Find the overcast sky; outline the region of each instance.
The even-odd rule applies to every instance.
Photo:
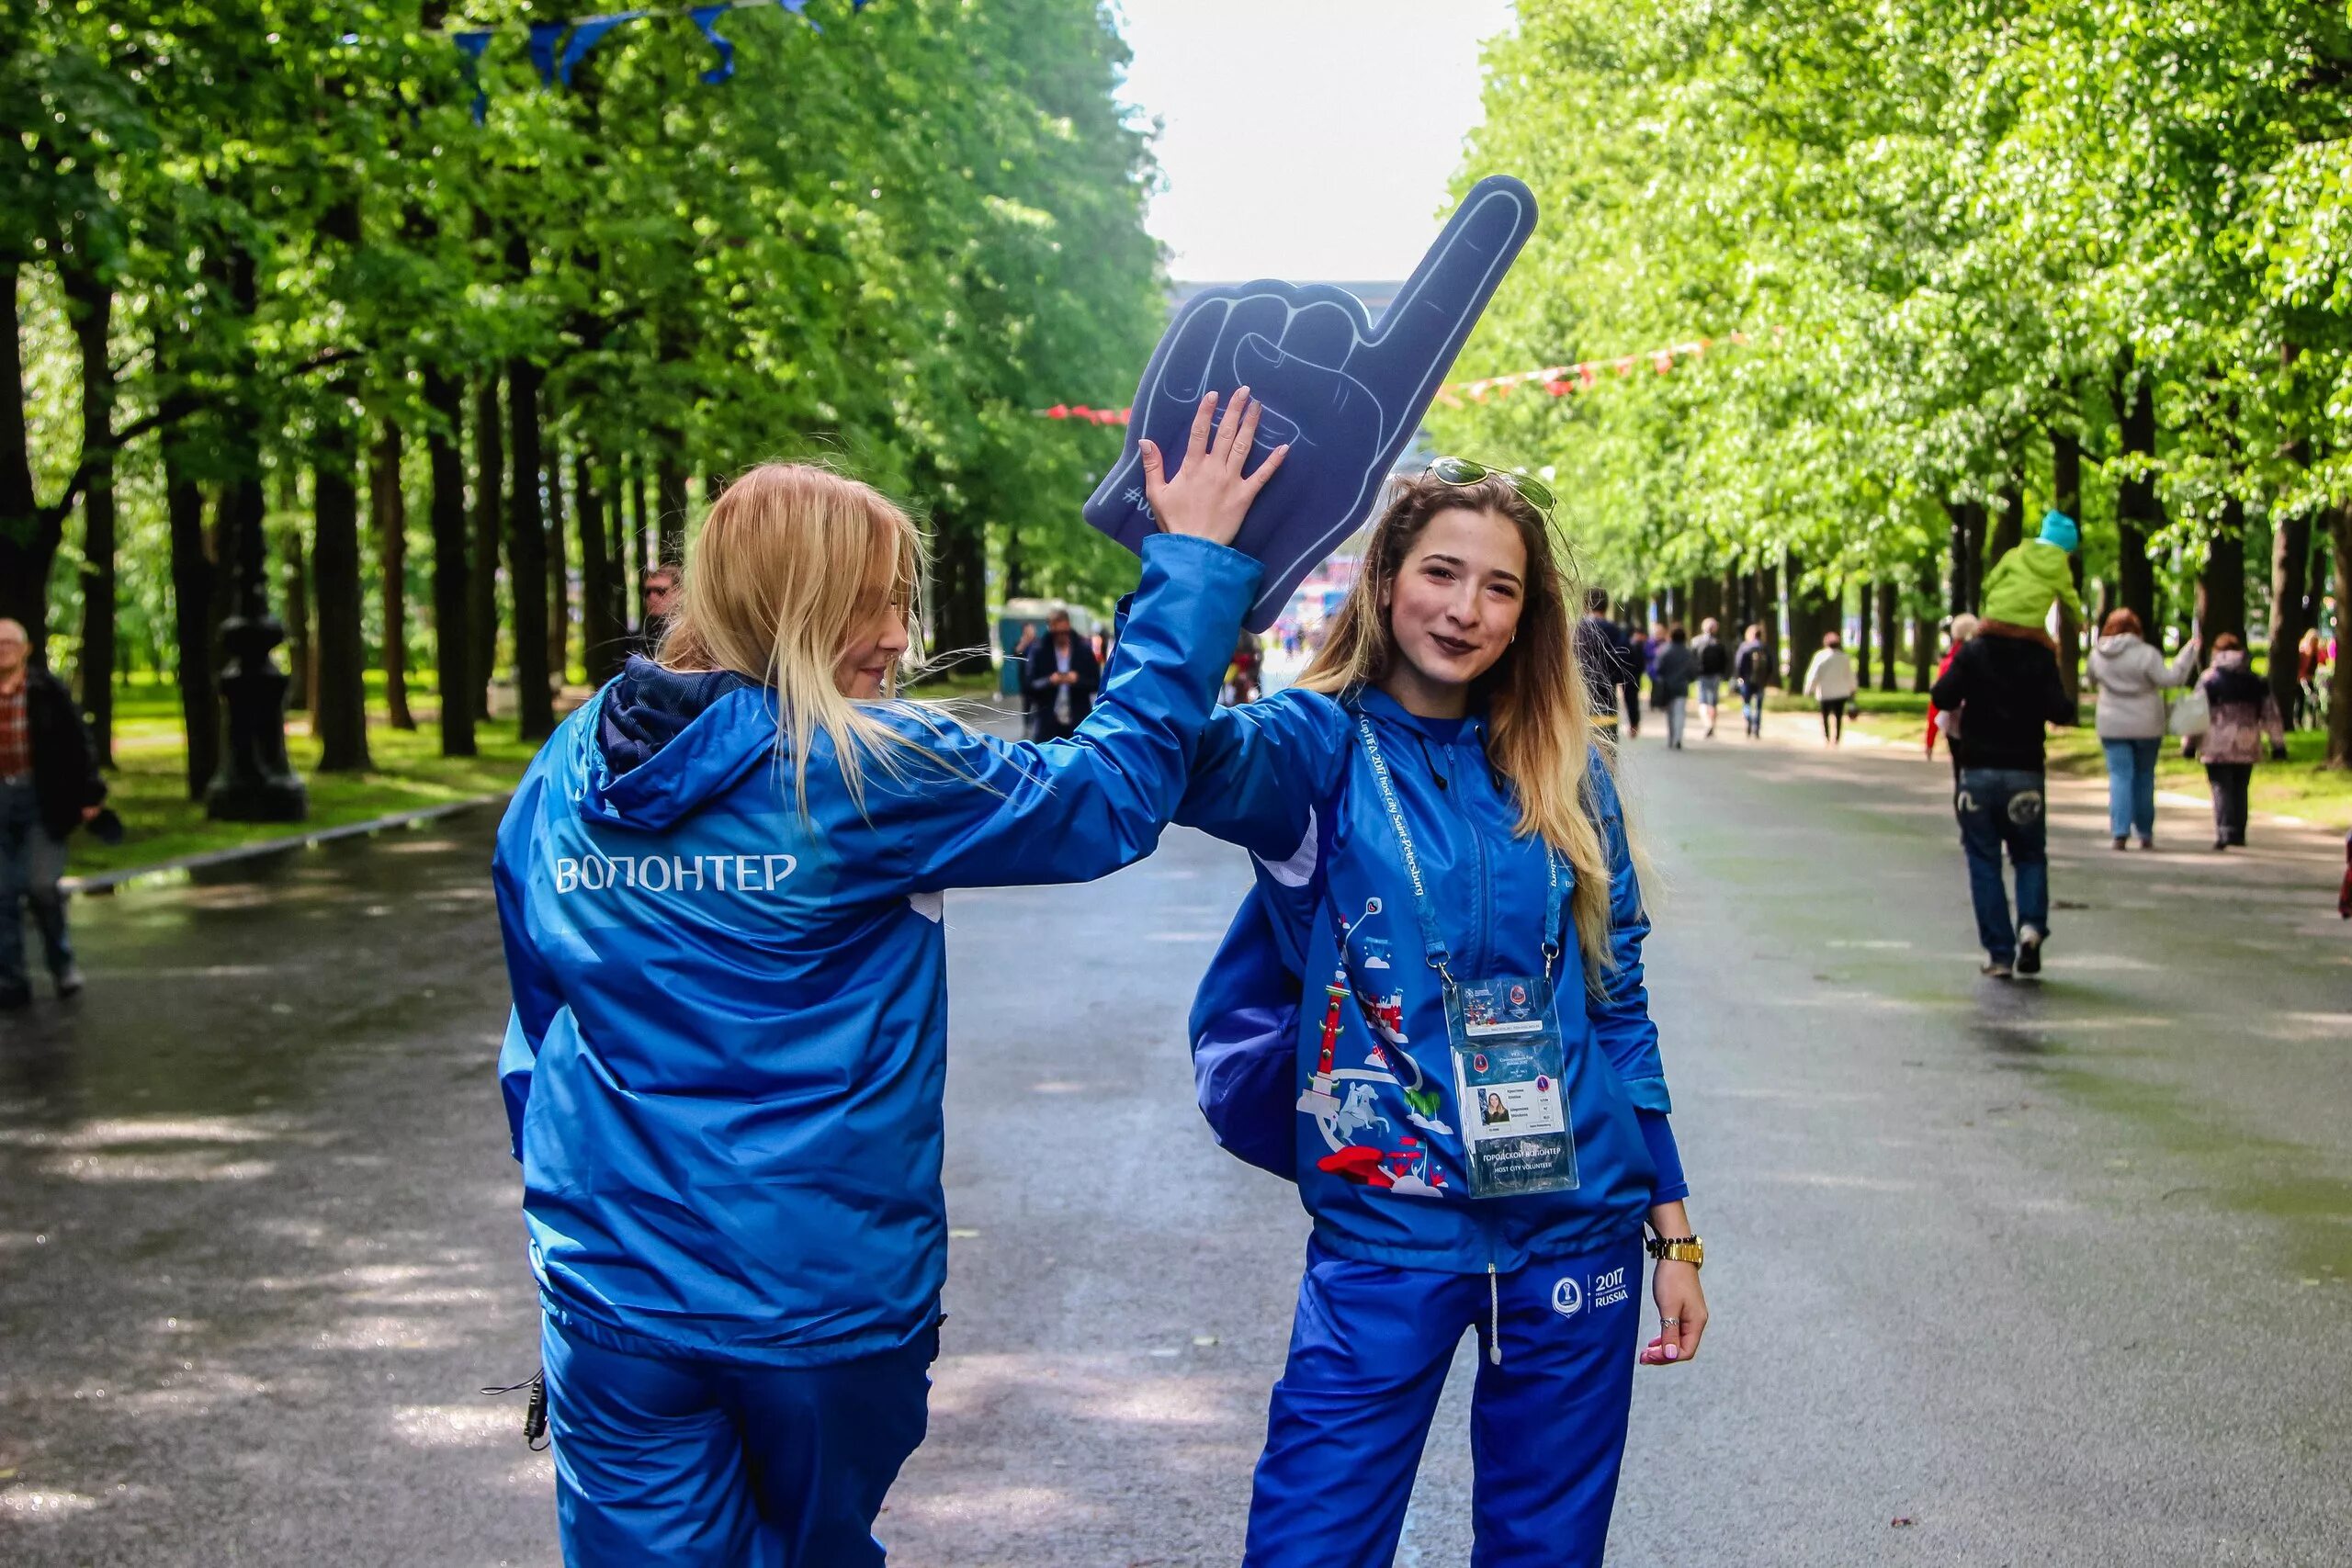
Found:
[[[1272,276],[1292,280],[1401,280],[1436,232],[1436,213],[1462,158],[1463,137],[1480,118],[1480,42],[1512,25],[1511,0],[1114,0],[1135,57],[1124,97],[1164,122],[1157,151],[1168,187],[1152,205],[1148,227],[1171,251],[1170,276],[1181,282]]]

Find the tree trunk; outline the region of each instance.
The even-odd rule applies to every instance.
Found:
[[[2329,515],[2335,585],[2335,630],[2337,651],[2330,684],[2327,766],[2338,769],[2352,768],[2352,502],[2332,507]]]
[[[1879,689],[1885,692],[1896,691],[1896,667],[1898,660],[1898,610],[1899,590],[1893,579],[1879,581],[1876,589],[1878,637],[1880,648]]]
[[[632,604],[641,603],[643,576],[658,564],[655,530],[649,513],[647,464],[642,452],[631,457],[628,480],[630,494],[629,524],[638,568],[639,595]]]
[[[186,746],[186,782],[188,799],[199,801],[219,763],[220,715],[212,656],[214,626],[215,565],[205,531],[205,502],[201,487],[187,472],[185,446],[167,429],[161,444],[170,546],[170,565],[174,604],[175,666]],[[187,393],[167,394],[166,404],[187,402]]]
[[[1912,649],[1913,690],[1923,694],[1930,688],[1936,665],[1936,626],[1932,613],[1938,583],[1936,564],[1932,552],[1919,561],[1917,589],[1920,612],[1912,618]]]
[[[434,547],[432,592],[441,754],[447,758],[476,755],[474,724],[480,688],[472,671],[475,639],[470,622],[471,605],[464,468],[459,442],[465,418],[464,389],[458,377],[430,367],[424,375],[424,399],[435,417],[426,437],[431,479],[431,524]]]
[[[2300,640],[2311,626],[2305,615],[2312,527],[2308,514],[2290,518],[2273,518],[2271,559],[2268,682],[2281,713],[2291,726],[2301,704],[2297,661]]]
[[[2160,643],[2160,628],[2156,614],[2154,576],[2147,551],[2147,538],[2162,526],[2163,515],[2153,471],[2119,480],[2117,501],[2119,547],[2117,598],[2140,618],[2151,642]],[[2156,441],[2152,389],[2144,382],[2129,391],[2119,381],[2112,392],[2122,457],[2153,458]]]
[[[490,693],[496,660],[498,634],[498,570],[505,511],[503,478],[505,465],[498,373],[489,370],[477,384],[474,395],[474,491],[472,500],[472,554],[469,579],[471,698],[474,717],[483,721],[491,716]]]
[[[317,612],[317,631],[313,649],[312,730],[322,744],[319,772],[366,772],[370,765],[367,738],[363,600],[356,481],[357,440],[350,412],[338,395],[319,420],[312,440],[314,475],[312,569]],[[297,559],[298,543],[289,543],[289,560]],[[300,536],[289,529],[289,541]]]
[[[1950,524],[1947,597],[1948,614],[1953,616],[1971,612],[1975,603],[1977,581],[1973,547],[1974,529],[1972,514],[1974,503],[1947,500],[1944,503]]]
[[[667,439],[656,466],[655,502],[657,506],[658,561],[666,564],[683,563],[684,558],[685,528],[689,507],[686,469],[674,452],[675,439]]]
[[[388,722],[392,728],[410,732],[416,728],[407,690],[407,638],[406,588],[407,555],[405,498],[402,484],[404,437],[397,423],[386,417],[372,454],[369,494],[372,527],[379,564],[382,631],[381,666],[386,679]]]
[[[569,679],[571,612],[564,466],[560,443],[549,436],[544,451],[545,484],[547,499],[546,537],[548,542],[546,588],[548,610],[548,656],[551,682],[560,689]],[[543,428],[553,425],[553,408],[542,406]]]
[[[981,647],[988,643],[985,536],[979,520],[941,504],[934,514],[933,590],[931,603],[934,618],[933,654]]]
[[[2244,536],[2245,509],[2242,502],[2233,496],[2226,501],[2217,533],[2209,543],[2206,565],[2198,581],[2196,591],[2197,628],[2210,648],[2212,639],[2227,632],[2244,639],[2246,630],[2246,584]]]
[[[1875,623],[1872,583],[1866,579],[1858,589],[1858,615],[1855,661],[1860,687],[1866,690],[1871,686],[1872,651]]]
[[[625,483],[620,462],[602,464],[598,476],[605,488],[603,504],[610,522],[611,546],[607,573],[607,620],[616,643],[607,656],[613,670],[616,671],[627,657],[625,639],[630,626],[630,569],[635,556],[626,525]]]
[[[540,492],[541,453],[538,401],[544,372],[526,356],[517,355],[507,361],[510,479],[507,567],[512,591],[518,735],[524,740],[540,740],[552,732],[554,721],[547,657],[548,649],[546,540]],[[522,248],[519,240],[509,252]]]
[[[314,735],[317,682],[311,636],[310,570],[299,520],[288,514],[280,528],[282,555],[281,576],[289,684],[287,709],[312,715]]]
[[[62,279],[79,351],[82,395],[84,560],[83,615],[79,670],[82,706],[86,714],[99,766],[113,768],[112,705],[117,650],[117,533],[113,417],[117,388],[109,350],[114,298],[112,288],[82,264],[63,268]]]
[[[6,294],[9,320],[6,333],[0,333],[0,615],[17,620],[28,629],[33,666],[46,669],[48,587],[62,536],[62,515],[40,507],[35,488],[23,399],[22,323],[17,293],[22,263],[13,259],[0,261],[0,292]]]
[[[618,668],[622,651],[620,628],[614,622],[615,596],[611,590],[612,563],[607,553],[609,541],[605,519],[599,473],[588,445],[584,442],[574,451],[572,501],[576,513],[582,583],[582,663],[589,684],[600,687]]]
[[[1757,620],[1762,626],[1765,651],[1763,682],[1768,688],[1783,684],[1781,676],[1781,639],[1780,626],[1780,587],[1777,566],[1769,562],[1757,572]]]

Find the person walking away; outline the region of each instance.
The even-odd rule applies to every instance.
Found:
[[[2046,840],[2046,726],[2076,723],[2076,705],[2064,690],[2055,654],[2037,639],[1980,634],[1960,645],[1930,692],[1936,708],[1963,715],[1963,722],[1949,740],[1958,770],[1954,801],[1980,942],[1987,954],[1982,972],[1996,978],[2039,974],[2051,925]],[[2016,884],[2015,925],[2001,863],[2005,848]]]
[[[1589,708],[1594,724],[1607,733],[1618,726],[1621,698],[1629,684],[1637,681],[1641,664],[1624,630],[1609,617],[1610,600],[1606,591],[1594,587],[1586,595],[1586,613],[1577,626],[1576,656],[1587,683]],[[1637,713],[1626,724],[1624,733],[1629,737],[1637,730]]]
[[[1025,622],[1008,658],[1018,666],[1020,672],[1017,682],[1023,714],[1022,733],[1025,738],[1034,732],[1037,697],[1028,685],[1028,657],[1042,635],[1037,622]]]
[[[1816,701],[1821,716],[1825,742],[1833,745],[1841,744],[1845,709],[1860,687],[1850,658],[1843,650],[1840,634],[1835,631],[1825,634],[1822,645],[1809,662],[1803,691]]]
[[[1939,678],[1948,670],[1959,649],[1978,633],[1979,618],[1973,614],[1962,613],[1951,617],[1949,626],[1947,645],[1935,672]],[[1950,731],[1951,739],[1957,739],[1957,712],[1947,714],[1930,701],[1928,711],[1925,736],[1926,753],[1932,757],[1939,729]],[[1958,762],[1955,754],[1952,764],[1957,786]],[[1948,754],[1952,749],[1948,742]]]
[[[1048,617],[1047,635],[1030,649],[1024,684],[1035,698],[1030,739],[1039,742],[1068,739],[1087,716],[1102,674],[1090,644],[1075,636],[1068,611],[1056,608]]]
[[[2109,614],[2090,656],[2088,669],[2098,691],[2094,725],[2108,763],[2111,847],[2122,852],[2135,832],[2143,849],[2154,849],[2157,760],[2166,730],[2165,691],[2185,685],[2195,670],[2199,640],[2193,635],[2169,663],[2144,638],[2142,624],[2134,612],[2125,607]]]
[[[1718,634],[1719,623],[1714,616],[1702,619],[1700,634],[1690,642],[1696,667],[1699,705],[1703,726],[1702,738],[1713,739],[1716,728],[1721,687],[1731,668],[1731,650],[1725,648]]]
[[[2318,628],[2314,627],[2304,632],[2297,646],[2297,677],[2296,713],[2291,717],[2290,728],[2303,728],[2316,723],[2316,716],[2322,711],[2319,681],[2323,642]]]
[[[2213,664],[2199,683],[2211,710],[2211,726],[2199,744],[2212,802],[2216,852],[2246,845],[2250,782],[2264,732],[2270,737],[2272,761],[2283,761],[2288,754],[2283,722],[2268,683],[2250,671],[2242,638],[2226,632],[2214,639]]]
[[[1747,626],[1733,662],[1737,689],[1741,698],[1747,737],[1752,739],[1760,739],[1766,693],[1769,688],[1770,657],[1761,623]]]
[[[100,776],[83,716],[64,683],[31,664],[29,636],[21,622],[0,617],[0,1009],[21,1009],[31,1002],[23,931],[25,907],[28,905],[56,993],[61,999],[75,996],[85,986],[71,945],[64,897],[59,888],[72,830],[97,816],[108,789]]]
[[[1699,662],[1689,641],[1686,627],[1677,622],[1667,630],[1653,679],[1653,688],[1667,716],[1668,749],[1683,749],[1689,690],[1698,675]]]
[[[1457,1345],[1467,1329],[1483,1340],[1472,1408],[1476,1559],[1482,1568],[1570,1568],[1600,1564],[1622,1463],[1635,1363],[1681,1365],[1696,1352],[1707,1316],[1642,960],[1648,922],[1607,752],[1591,740],[1547,492],[1524,477],[1446,458],[1391,493],[1327,645],[1298,682],[1264,702],[1214,716],[1177,819],[1251,851],[1258,874],[1196,1001],[1195,1020],[1227,1006],[1228,965],[1283,956],[1290,1013],[1271,1037],[1273,1069],[1228,1099],[1204,1089],[1202,1105],[1227,1147],[1261,1150],[1313,1215],[1286,1366],[1271,1396],[1266,1445],[1253,1481],[1245,1568],[1384,1568],[1395,1560],[1416,1469]],[[1646,1219],[1660,1332],[1643,1348],[1638,1305]],[[1314,1006],[1295,1006],[1305,976],[1313,977]]]
[[[728,486],[696,537],[683,604],[658,663],[635,660],[539,750],[499,828],[492,875],[514,1004],[499,1062],[544,1315],[541,1338],[563,1558],[571,1566],[880,1568],[872,1526],[900,1465],[922,1438],[948,1247],[941,1174],[947,999],[941,895],[950,887],[1085,881],[1144,857],[1177,802],[1261,570],[1227,546],[1283,449],[1247,472],[1257,413],[1244,388],[1218,427],[1216,395],[1204,396],[1178,472],[1143,443],[1144,492],[1163,533],[1146,538],[1131,621],[1098,709],[1064,742],[1005,743],[895,695],[893,673],[919,632],[911,607],[926,574],[922,531],[873,488],[814,465],[762,464]]]

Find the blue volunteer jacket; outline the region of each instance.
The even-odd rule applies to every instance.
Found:
[[[1613,967],[1602,994],[1586,990],[1572,922],[1564,910],[1553,976],[1566,1063],[1563,1082],[1581,1184],[1571,1190],[1471,1201],[1440,979],[1427,964],[1405,864],[1348,705],[1296,689],[1215,716],[1175,818],[1250,850],[1258,878],[1200,987],[1192,1029],[1203,1109],[1228,1147],[1250,1162],[1295,1174],[1321,1243],[1339,1255],[1399,1267],[1479,1273],[1588,1251],[1638,1229],[1649,1206],[1687,1194],[1667,1119],[1670,1105],[1647,1003],[1640,948],[1648,930],[1613,781],[1596,755],[1589,788],[1611,860]],[[1541,840],[1517,835],[1518,807],[1486,756],[1486,719],[1421,719],[1369,688],[1351,700],[1371,720],[1421,863],[1454,975],[1466,979],[1543,972],[1548,870]],[[1331,1035],[1337,1111],[1295,1110]]]
[[[954,886],[1080,881],[1103,875],[1150,852],[1180,793],[1260,570],[1247,557],[1196,538],[1148,539],[1136,606],[1091,717],[1068,742],[1010,745],[906,703],[870,705],[913,750],[867,762],[862,810],[823,745],[808,758],[808,816],[798,814],[769,693],[736,676],[676,676],[639,660],[560,728],[528,770],[499,829],[494,877],[514,1005],[499,1066],[523,1182],[531,1258],[546,1306],[580,1335],[628,1350],[784,1365],[824,1363],[899,1348],[934,1322],[946,1259],[941,1172],[945,999],[941,890]]]

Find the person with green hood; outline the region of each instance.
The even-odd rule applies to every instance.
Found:
[[[2079,625],[2085,613],[2073,580],[2072,557],[2080,545],[2079,526],[2074,519],[2053,509],[2045,513],[2037,539],[2024,543],[2004,555],[1986,577],[1983,585],[1981,633],[2030,637],[2056,649],[2045,627],[2052,604],[2064,604]]]

